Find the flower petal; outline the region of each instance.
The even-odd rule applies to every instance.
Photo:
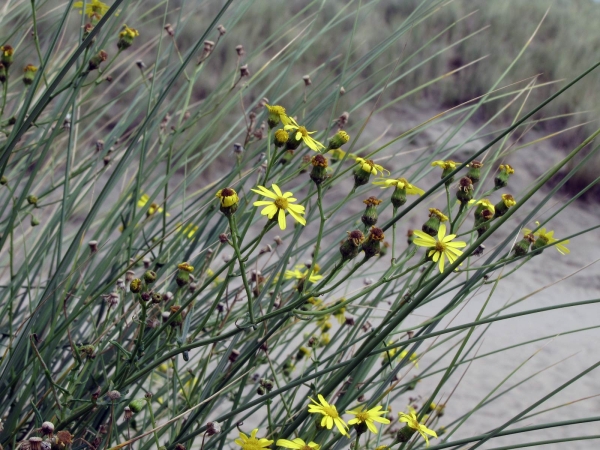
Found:
[[[281,229],[281,230],[285,230],[286,228],[286,223],[285,214],[284,210],[280,209],[279,211],[278,218],[278,222]]]
[[[278,197],[282,197],[283,195],[282,191],[280,190],[279,186],[273,183],[271,186],[271,187],[275,193]]]

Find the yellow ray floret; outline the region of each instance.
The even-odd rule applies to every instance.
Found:
[[[405,189],[407,195],[423,195],[425,191],[409,183],[406,179],[402,178],[396,179],[391,179],[381,178],[373,182],[373,184],[382,186],[382,190],[383,189],[391,187],[396,187],[400,189]]]
[[[554,230],[548,230],[545,228],[541,228],[532,234],[537,238],[546,242],[546,245],[551,245],[558,241],[554,236]],[[570,250],[565,246],[571,241],[567,240],[563,240],[563,241],[559,243],[554,245],[558,252],[564,255],[569,254]],[[527,235],[532,233],[532,230],[525,228],[524,227],[523,232],[526,236]],[[535,221],[536,225],[538,226],[540,225],[539,221]]]
[[[414,230],[414,236],[413,243],[418,246],[430,248],[428,255],[434,262],[439,264],[439,269],[442,274],[444,270],[445,260],[446,257],[452,264],[463,252],[457,249],[467,246],[466,242],[460,241],[452,241],[457,236],[453,234],[446,236],[446,225],[441,222],[438,232],[437,239],[419,230]]]
[[[274,441],[263,438],[256,438],[256,435],[259,429],[253,429],[249,438],[245,433],[241,432],[239,434],[239,438],[233,441],[244,450],[258,450],[269,447]]]
[[[307,443],[300,438],[297,438],[292,440],[283,439],[279,439],[276,443],[276,445],[282,447],[295,450],[319,450],[321,446],[315,443],[311,441]]]
[[[426,442],[426,445],[429,446],[429,435],[437,439],[437,433],[419,422],[418,418],[414,409],[407,414],[403,412],[399,413],[399,421],[407,424],[407,426],[419,432]]]
[[[295,132],[293,135],[296,141],[302,140],[309,148],[315,151],[325,148],[325,146],[310,136],[312,134],[316,133],[316,131],[309,132],[304,126],[300,126],[293,120],[295,119],[290,118],[291,123],[284,126],[284,130]]]
[[[387,412],[387,410],[383,410],[381,406],[377,406],[371,409],[367,410],[361,407],[346,411],[346,413],[356,416],[347,423],[350,425],[365,423],[369,430],[375,434],[379,433],[374,422],[385,424],[389,424],[391,422],[386,418],[381,416]]]
[[[342,435],[348,435],[347,431],[348,427],[338,413],[335,405],[329,404],[320,393],[318,395],[319,403],[311,398],[310,400],[314,403],[308,405],[308,412],[311,413],[322,414],[323,416],[320,423],[322,427],[332,430],[334,423]]]
[[[286,221],[285,212],[289,213],[299,224],[306,225],[306,220],[302,216],[305,212],[305,207],[301,205],[292,204],[298,200],[293,197],[293,193],[289,192],[282,193],[281,189],[275,184],[271,184],[272,191],[263,186],[259,186],[255,189],[250,189],[254,192],[270,199],[269,201],[254,201],[253,206],[265,206],[261,212],[261,215],[265,215],[270,219],[274,219],[276,215],[279,226],[282,230],[286,230]]]

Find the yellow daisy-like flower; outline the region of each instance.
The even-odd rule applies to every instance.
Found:
[[[273,105],[273,106],[266,104],[265,105],[265,106],[268,110],[270,115],[278,116],[280,121],[282,122],[284,126],[286,125],[290,125],[294,123],[293,119],[287,116],[285,108],[281,106],[277,105]]]
[[[490,211],[493,215],[495,212],[495,206],[487,199],[482,199],[478,201],[477,200],[476,204],[481,205],[486,209]]]
[[[323,416],[320,423],[321,426],[330,430],[332,430],[334,423],[342,435],[348,435],[347,431],[348,427],[347,425],[337,412],[335,405],[329,404],[320,393],[318,396],[319,402],[317,402],[311,398],[309,399],[314,403],[308,405],[308,412],[311,413],[322,414]]]
[[[499,166],[499,170],[505,172],[505,173],[510,175],[515,173],[514,168],[511,166],[507,164],[504,164]]]
[[[272,192],[263,186],[259,186],[255,189],[250,189],[256,193],[271,199],[273,201],[257,201],[252,204],[255,206],[265,206],[261,212],[261,215],[266,215],[269,219],[273,219],[277,215],[278,224],[282,230],[286,230],[286,219],[285,214],[286,210],[299,224],[306,225],[306,220],[302,216],[305,212],[305,206],[292,204],[297,201],[293,196],[293,193],[289,192],[282,193],[281,189],[275,184],[271,184]]]
[[[430,248],[428,255],[435,263],[439,263],[439,269],[442,274],[444,270],[445,258],[447,258],[452,264],[463,252],[457,249],[467,246],[466,242],[460,241],[451,242],[457,236],[453,234],[446,236],[446,225],[442,222],[439,226],[437,239],[419,230],[414,230],[414,235],[417,237],[413,239],[413,243],[418,246],[426,247]]]
[[[439,167],[443,169],[444,170],[454,170],[459,163],[449,160],[444,161],[442,160],[436,160],[438,161],[433,161],[431,164],[432,167]]]
[[[187,223],[183,229],[181,224],[177,224],[176,226],[176,230],[182,232],[188,239],[192,239],[195,234],[198,230],[199,228],[198,226],[193,224],[194,223]]]
[[[388,170],[384,169],[381,165],[377,164],[372,160],[367,160],[358,156],[355,160],[362,170],[373,175],[378,175],[379,173],[384,174],[384,172],[390,173]]]
[[[122,30],[119,34],[120,37],[126,37],[132,39],[140,35],[137,29],[131,28],[124,24]]]
[[[558,241],[554,236],[554,230],[546,230],[546,228],[541,228],[534,232],[533,235],[537,238],[535,243],[540,242],[539,247],[550,245]],[[559,253],[565,255],[570,253],[570,250],[566,246],[566,244],[569,244],[569,240],[565,240],[560,243],[556,244],[555,247]],[[533,233],[532,230],[525,228],[523,230],[524,235],[528,235]],[[540,225],[539,221],[535,221],[536,225],[538,226]]]
[[[365,423],[369,430],[375,434],[379,433],[374,422],[385,424],[389,424],[390,422],[387,418],[379,416],[387,413],[387,410],[382,410],[382,406],[377,406],[369,410],[365,410],[363,406],[345,412],[348,414],[352,414],[356,417],[348,421],[348,425],[351,425]]]
[[[429,435],[435,438],[438,437],[436,432],[428,428],[423,424],[420,423],[414,410],[410,410],[409,414],[403,413],[404,412],[399,413],[399,421],[407,424],[407,426],[419,432],[426,442],[426,445],[429,446]]]
[[[284,129],[290,131],[296,131],[294,137],[296,141],[302,140],[311,150],[318,151],[326,146],[324,145],[313,138],[309,135],[316,133],[316,131],[310,132],[303,126],[299,126],[293,119],[289,118],[292,123],[284,125]]]
[[[315,443],[311,441],[307,443],[300,438],[297,438],[292,440],[282,439],[277,440],[276,445],[282,447],[295,450],[319,450],[321,446]]]
[[[300,280],[305,279],[308,274],[308,270],[302,271],[299,269],[306,267],[303,265],[297,265],[294,270],[286,270],[284,274],[284,279],[292,279],[292,278]],[[314,282],[319,280],[324,277],[321,275],[316,275],[317,270],[312,270],[309,279],[310,282]]]
[[[400,189],[405,189],[407,195],[423,195],[425,191],[409,183],[406,179],[402,178],[396,179],[388,179],[382,178],[372,183],[375,185],[380,185],[383,189],[391,187],[396,187]]]
[[[244,432],[239,432],[239,438],[234,441],[238,445],[244,450],[258,450],[269,447],[274,441],[263,438],[256,438],[256,435],[259,429],[253,429],[249,438]]]
[[[97,14],[97,15],[102,16],[108,11],[109,7],[108,5],[99,0],[90,0],[86,1],[85,10],[85,14],[90,18]],[[78,9],[83,9],[83,1],[78,1],[73,4],[73,8]],[[84,11],[80,11],[80,15],[81,13]]]

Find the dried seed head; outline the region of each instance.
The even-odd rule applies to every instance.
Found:
[[[284,242],[283,241],[280,237],[281,236],[275,236],[274,240],[275,242],[278,246],[283,245]]]
[[[144,257],[142,261],[143,261],[144,268],[148,269],[150,267],[151,263],[151,259],[148,257]]]
[[[42,450],[42,445],[43,439],[39,437],[30,437],[28,441],[30,450]]]
[[[124,419],[127,420],[131,419],[133,417],[133,413],[130,407],[128,406],[127,405],[124,409]]]
[[[140,70],[144,70],[146,67],[145,63],[141,60],[137,60],[139,61],[136,61],[136,65]]]
[[[92,253],[96,253],[98,250],[98,242],[95,240],[93,240],[88,242],[88,247],[89,245],[90,250]]]
[[[233,146],[233,151],[234,153],[239,155],[243,153],[244,151],[242,144],[238,143],[234,143]]]
[[[107,297],[107,302],[109,306],[109,307],[113,307],[117,305],[119,300],[119,296],[118,294],[113,292],[114,293],[109,294],[108,299]]]
[[[221,24],[220,23],[217,27],[217,29],[221,37],[222,36],[226,34],[226,32],[227,32],[225,27]]]
[[[246,77],[250,75],[249,69],[247,64],[245,64],[240,67],[240,77]]]
[[[271,245],[267,244],[266,246],[259,251],[259,255],[261,255],[265,253],[269,253],[272,252],[272,249]]]
[[[173,37],[175,33],[173,26],[169,23],[165,25],[164,29],[167,33],[169,36]]]
[[[52,435],[54,431],[54,425],[52,422],[46,421],[44,422],[43,422],[40,430],[42,434],[46,436],[48,435]]]
[[[205,40],[204,43],[204,53],[207,55],[211,53],[214,48],[215,43],[214,42],[209,40]]]
[[[305,86],[310,86],[312,84],[311,79],[309,75],[304,75],[302,78],[305,84]]]
[[[121,396],[120,392],[115,390],[112,390],[107,393],[107,397],[112,401],[117,400],[121,398]]]
[[[135,277],[135,272],[131,270],[128,270],[126,273],[125,281],[127,282],[131,282]]]
[[[339,91],[340,95],[344,95],[345,93],[346,92],[344,87],[342,86],[341,86]]]
[[[212,422],[208,422],[206,425],[206,433],[209,437],[210,436],[217,434],[221,432],[221,423],[214,421]]]
[[[244,45],[237,45],[235,48],[235,49],[237,53],[240,57],[244,55],[245,53],[243,46]]]
[[[219,235],[219,239],[220,243],[224,244],[229,242],[228,236],[224,233],[222,233]]]
[[[228,358],[231,363],[232,361],[232,363],[236,361],[240,354],[240,351],[235,349],[233,349]]]
[[[175,450],[187,450],[185,446],[183,444],[179,443],[177,445],[176,443]]]

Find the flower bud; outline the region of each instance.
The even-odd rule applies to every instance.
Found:
[[[137,293],[141,292],[142,288],[142,280],[138,278],[134,278],[130,283],[130,291],[133,293]]]
[[[128,406],[133,413],[138,413],[142,411],[146,405],[148,401],[144,398],[138,398],[131,401]]]
[[[344,131],[340,130],[331,138],[328,144],[328,149],[333,150],[338,149],[349,141],[350,138],[348,134]]]
[[[459,183],[459,187],[456,194],[457,199],[464,205],[468,203],[469,201],[473,199],[473,193],[474,193],[472,180],[468,177],[462,177]]]
[[[0,61],[4,66],[6,70],[7,72],[14,60],[13,56],[14,52],[14,50],[12,46],[8,45],[5,45],[0,47]]]
[[[309,357],[311,353],[310,349],[307,348],[302,346],[303,347],[300,347],[296,355],[296,360],[299,361],[305,358],[305,357]]]
[[[289,162],[293,159],[294,153],[294,151],[292,150],[286,150],[280,159],[279,162],[283,165],[287,164]]]
[[[157,278],[156,272],[149,270],[144,273],[143,278],[146,284],[151,284],[155,282]]]
[[[502,194],[502,200],[495,205],[495,217],[501,217],[508,212],[509,208],[515,206],[516,202],[513,196],[509,194]]]
[[[123,29],[119,34],[119,38],[117,44],[118,50],[124,50],[130,47],[133,43],[135,37],[139,36],[138,30],[131,28],[130,29],[127,25],[123,25]]]
[[[286,130],[282,129],[278,129],[274,134],[274,145],[279,148],[283,147],[287,142],[289,138],[289,134]]]
[[[364,165],[359,165],[359,166],[355,168],[354,173],[353,171],[355,181],[354,186],[356,188],[360,186],[364,185],[368,183],[370,178],[371,172],[369,171],[364,170]]]
[[[32,215],[30,221],[30,225],[33,227],[38,226],[40,223],[39,219],[36,217]]]
[[[367,205],[365,211],[362,216],[361,220],[366,227],[374,226],[377,222],[378,218],[377,207],[382,201],[374,197],[370,197],[362,202]]]
[[[27,202],[35,207],[37,207],[38,199],[38,197],[34,195],[28,195],[26,198]]]
[[[383,232],[380,228],[372,227],[368,236],[365,242],[363,243],[362,248],[365,253],[365,258],[369,259],[370,258],[379,254],[381,242],[385,237]]]
[[[258,395],[262,396],[265,395],[266,391],[263,386],[258,386],[257,391],[256,391]]]
[[[523,256],[527,254],[529,250],[531,244],[535,242],[535,238],[533,234],[526,234],[522,240],[516,243],[513,249],[515,256]]]
[[[356,257],[360,251],[361,245],[364,241],[364,236],[362,232],[358,230],[353,231],[348,233],[348,238],[342,242],[340,248],[340,252],[342,256],[342,260],[347,261],[352,259]]]
[[[474,213],[474,217],[476,221],[480,220],[482,217],[482,213],[487,210],[491,212],[493,216],[495,212],[495,206],[487,199],[482,199],[477,202],[477,206]]]
[[[499,189],[507,186],[510,175],[514,174],[514,170],[509,164],[499,165],[499,172],[496,176],[494,180],[495,185],[496,189]]]
[[[106,61],[108,57],[108,54],[103,50],[101,50],[89,60],[88,67],[89,71],[92,71],[98,69],[101,63]]]
[[[296,140],[296,136],[300,133],[292,133],[289,137],[287,141],[285,146],[287,150],[295,150],[299,147],[302,142],[302,137]]]
[[[422,231],[433,237],[437,236],[439,229],[440,223],[448,221],[448,217],[443,214],[440,210],[433,208],[429,208],[429,218],[426,223],[422,227]],[[409,237],[409,241],[412,236],[412,233]]]
[[[328,178],[327,170],[328,162],[327,158],[321,154],[318,154],[311,158],[311,163],[313,167],[310,176],[313,181],[316,185],[319,185]]]
[[[469,169],[466,176],[467,177],[471,180],[473,184],[477,183],[480,179],[481,177],[480,170],[483,166],[483,163],[475,160],[468,164]]]
[[[7,185],[8,181],[8,178],[7,177],[3,175],[4,176],[0,177],[0,185],[4,185],[3,186]]]
[[[238,207],[239,203],[239,199],[237,194],[235,190],[231,188],[225,188],[220,190],[216,193],[216,197],[220,199],[220,211],[227,217],[231,217],[236,211]]]
[[[152,293],[151,298],[151,302],[154,304],[158,304],[163,301],[165,301],[165,295],[161,295],[160,293],[156,292],[157,293]]]

